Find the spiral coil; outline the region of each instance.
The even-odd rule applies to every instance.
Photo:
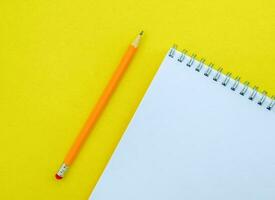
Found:
[[[241,83],[241,78],[238,76],[234,78],[232,78],[232,73],[229,72],[225,74],[223,74],[223,68],[219,66],[218,70],[213,70],[214,64],[212,63],[208,64],[210,65],[205,65],[205,59],[203,58],[199,61],[196,60],[196,59],[197,55],[196,54],[192,54],[191,58],[187,56],[187,50],[180,51],[180,56],[176,58],[178,62],[182,63],[188,57],[189,60],[187,61],[186,66],[191,68],[195,63],[195,61],[199,64],[195,67],[195,71],[200,72],[201,72],[203,68],[207,69],[203,72],[204,76],[209,77],[212,72],[215,71],[217,72],[214,74],[213,81],[217,82],[222,78],[220,77],[224,76],[224,78],[221,82],[221,83],[225,88],[229,85],[230,80],[234,81],[230,88],[231,90],[236,92],[238,88],[240,90],[239,94],[243,96],[248,95],[248,99],[251,101],[255,101],[257,98],[257,104],[260,106],[264,106],[262,105],[266,104],[266,109],[270,111],[275,107],[275,95],[270,98],[269,98],[266,91],[259,92],[258,88],[259,87],[255,86],[251,89],[249,85],[251,84],[247,81],[242,84]],[[177,47],[175,44],[171,49],[168,54],[170,58],[175,58]],[[249,94],[247,93],[250,92]]]

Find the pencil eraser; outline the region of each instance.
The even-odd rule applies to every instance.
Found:
[[[57,180],[61,180],[64,176],[65,172],[68,170],[69,166],[64,163],[63,163],[59,170],[58,171],[55,176]]]
[[[61,180],[63,177],[58,175],[57,173],[55,176],[55,177],[57,180]]]

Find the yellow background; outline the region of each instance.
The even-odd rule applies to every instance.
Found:
[[[171,1],[149,0],[111,0],[92,1],[88,0],[48,0],[44,1],[40,0],[1,0],[0,5],[0,150],[0,199],[87,199],[122,134],[167,51],[174,43],[215,63],[217,67],[221,66],[246,80],[265,89],[271,94],[275,94],[274,50],[275,46],[275,1],[271,0],[252,1],[248,0],[175,0]],[[119,87],[78,158],[64,180],[58,182],[53,178],[67,151],[128,45],[142,28],[145,32],[141,47],[134,61],[125,75]]]

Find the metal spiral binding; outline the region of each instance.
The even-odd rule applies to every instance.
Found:
[[[254,101],[258,96],[258,100],[257,104],[262,107],[267,100],[267,92],[265,91],[261,92],[258,92],[258,87],[254,86],[251,93],[248,95],[248,99],[252,101]],[[225,77],[221,82],[222,85],[226,87],[232,79],[234,82],[232,86],[229,88],[233,91],[236,91],[240,86],[240,84],[241,78],[238,76],[234,78],[230,77],[233,75],[229,72],[225,75]],[[249,83],[250,82],[246,81],[242,84],[242,87],[239,94],[243,96],[245,96],[247,93],[249,89]],[[266,109],[271,111],[275,106],[275,94],[273,97],[272,95],[270,102],[267,103],[267,105]],[[221,66],[217,71],[213,78],[214,81],[218,82],[218,81],[222,76],[223,72],[222,74],[223,69]],[[202,73],[207,77],[209,77],[213,70],[214,64],[210,63],[207,67],[206,71]],[[195,62],[197,54],[192,54],[191,58],[188,60],[186,66],[188,67],[192,67]],[[195,67],[195,71],[199,72],[203,69],[205,61],[203,57],[199,62],[199,64]],[[182,50],[180,55],[177,59],[177,61],[182,63],[185,58],[186,58],[187,52],[186,50]],[[168,55],[170,56],[168,57],[174,58],[177,47],[175,44],[170,51]]]
[[[185,50],[184,49],[181,53],[181,55],[178,59],[179,62],[183,62],[184,58],[185,60],[185,54],[188,52]]]
[[[249,101],[250,99],[251,101],[255,99],[255,98],[258,93],[258,87],[256,86],[253,87],[253,92],[252,93],[249,97]]]
[[[193,64],[196,58],[196,54],[193,54],[191,57],[191,58],[187,64],[185,64],[189,67],[191,67]]]
[[[211,63],[210,63],[207,69],[204,74],[205,76],[209,77],[209,76],[211,73],[214,65]]]
[[[262,96],[261,98],[258,102],[259,105],[263,105],[263,104],[265,101],[267,96],[267,92],[265,91],[263,91]]]
[[[268,110],[272,110],[272,109],[275,105],[275,96],[274,96],[271,98],[272,100],[268,106],[267,108]]]
[[[202,58],[198,66],[197,66],[195,70],[198,72],[200,72],[202,68],[204,65],[205,59]]]
[[[174,58],[175,52],[177,48],[177,46],[175,44],[169,53],[169,56],[172,58]]]
[[[235,81],[232,87],[231,86],[231,90],[235,91],[238,87],[240,82],[240,78],[238,75],[235,79]]]
[[[247,80],[244,84],[243,88],[240,93],[243,97],[246,93],[249,87],[249,83],[250,84]]]
[[[229,82],[231,78],[231,74],[229,71],[226,75],[226,77],[222,83],[223,86],[227,86],[227,85]]]
[[[219,79],[222,73],[223,69],[223,68],[220,67],[217,71],[216,75],[214,76],[213,80],[217,82]]]

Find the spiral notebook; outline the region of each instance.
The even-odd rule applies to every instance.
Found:
[[[122,138],[99,181],[91,194],[90,199],[97,200],[198,200],[206,199],[217,200],[257,200],[261,199],[268,200],[275,200],[275,122],[274,99],[267,96],[266,92],[261,92],[255,87],[249,87],[248,82],[242,83],[239,77],[231,78],[231,73],[223,73],[221,68],[215,71],[212,64],[206,65],[203,60],[197,61],[194,56],[189,56],[172,48],[167,54]]]

